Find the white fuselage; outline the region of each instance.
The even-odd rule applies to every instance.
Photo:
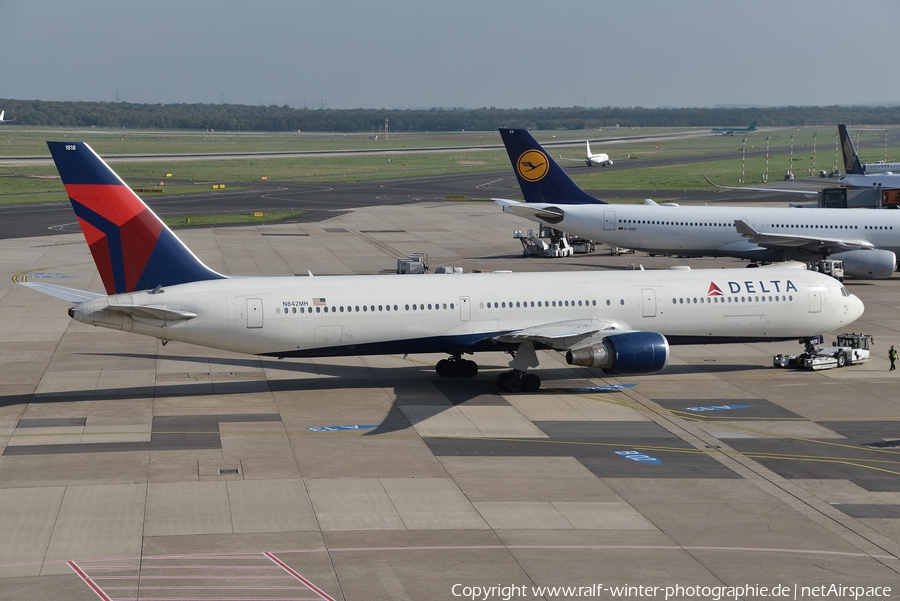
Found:
[[[866,174],[887,173],[900,172],[900,163],[876,162],[878,163],[868,163],[862,165],[863,170]]]
[[[529,203],[520,206],[540,208],[554,207],[564,212],[562,220],[550,224],[557,229],[611,245],[660,254],[737,257],[763,261],[779,261],[791,259],[810,260],[817,257],[801,250],[764,248],[742,236],[735,228],[735,220],[742,220],[761,232],[812,237],[838,238],[868,241],[876,247],[900,254],[900,211],[853,210],[743,207],[699,207],[643,205],[556,205]]]
[[[143,292],[101,298],[76,305],[69,315],[86,323],[219,349],[274,356],[313,356],[432,352],[465,352],[517,348],[494,340],[497,336],[551,324],[602,321],[610,331],[650,331],[664,334],[674,344],[786,339],[823,333],[848,325],[862,314],[863,304],[831,277],[799,270],[760,269],[680,271],[512,273],[498,274],[285,277],[271,278],[245,277],[168,286],[155,294]],[[193,319],[168,321],[131,315],[107,308],[113,305],[154,307],[197,314]],[[542,345],[562,349],[572,346],[570,341]]]
[[[896,189],[900,188],[900,175],[886,172],[884,173],[869,173],[862,175],[852,174],[848,174],[841,178],[840,183],[849,187],[858,189],[875,188]]]

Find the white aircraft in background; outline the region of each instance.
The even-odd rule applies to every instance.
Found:
[[[840,185],[853,189],[879,188],[888,189],[900,189],[900,174],[895,174],[887,167],[897,167],[900,171],[900,164],[895,163],[891,164],[883,163],[867,164],[864,169],[845,124],[839,124],[838,129],[845,170],[845,174],[839,181]],[[796,194],[802,194],[806,196],[817,196],[817,192],[794,189],[779,189],[767,187],[737,186],[725,186],[714,183],[704,175],[707,182],[714,187],[735,190],[742,190]],[[877,165],[884,166],[884,169],[878,168],[870,170],[870,168]]]
[[[4,115],[5,111],[0,111],[0,124],[15,121],[15,118],[11,119],[4,119]]]
[[[839,124],[838,127],[845,169],[845,176],[839,180],[841,184],[854,188],[868,188],[875,187],[887,189],[895,189],[900,188],[900,174],[895,175],[888,170],[881,172],[869,172],[863,168],[845,124]]]
[[[879,161],[874,163],[866,163],[861,165],[864,173],[868,174],[900,172],[900,163],[889,163],[885,161]]]
[[[900,249],[900,211],[856,211],[812,208],[806,209],[748,207],[662,206],[647,200],[644,205],[607,204],[585,193],[546,153],[525,129],[501,129],[500,131],[526,202],[494,199],[506,212],[542,222],[560,230],[610,245],[660,254],[736,257],[762,263],[792,260],[810,261],[826,258],[843,260],[846,276],[867,279],[889,278],[894,271]],[[539,170],[529,165],[544,165]]]
[[[736,133],[747,133],[755,131],[757,122],[753,121],[748,127],[740,128],[742,127],[724,127],[711,129],[711,133],[715,135],[733,136]]]
[[[584,162],[590,167],[595,165],[600,166],[612,166],[613,162],[606,153],[592,153],[589,141],[586,141],[586,155],[584,159],[579,159],[565,158],[561,156],[559,160],[579,162]]]
[[[481,351],[508,351],[515,354],[509,370],[497,376],[498,388],[510,392],[538,390],[541,378],[526,369],[539,366],[535,348],[565,351],[568,362],[623,374],[654,373],[666,368],[670,344],[686,344],[780,340],[820,334],[847,326],[863,314],[863,303],[835,280],[819,273],[794,270],[692,270],[467,274],[448,276],[380,275],[294,277],[227,277],[206,267],[84,142],[47,142],[106,289],[106,295],[36,282],[21,284],[74,304],[67,313],[80,322],[154,337],[165,342],[175,340],[213,348],[265,356],[298,357],[445,352],[451,356],[438,362],[435,370],[442,377],[475,376],[479,366],[461,355]]]

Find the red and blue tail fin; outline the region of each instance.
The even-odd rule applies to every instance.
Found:
[[[526,129],[506,129],[499,129],[526,203],[572,204],[608,204],[589,195],[580,188],[566,173],[544,150]]]
[[[47,142],[49,148],[105,287],[107,294],[118,294],[190,282],[225,278],[201,262],[85,142]]]

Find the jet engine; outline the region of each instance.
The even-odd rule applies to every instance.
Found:
[[[667,339],[661,334],[653,332],[634,332],[611,335],[601,340],[599,344],[587,347],[569,350],[566,355],[567,364],[597,367],[610,374],[646,374],[660,372],[666,367],[669,355],[669,345]]]
[[[845,276],[862,279],[885,279],[891,277],[895,269],[896,257],[894,252],[879,249],[871,250],[855,250],[832,254],[828,258],[834,260],[842,260]]]

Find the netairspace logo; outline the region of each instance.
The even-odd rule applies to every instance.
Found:
[[[681,586],[655,586],[633,585],[607,586],[600,583],[587,586],[550,586],[516,585],[470,586],[454,583],[450,593],[455,597],[476,601],[510,600],[518,597],[561,598],[566,599],[607,597],[614,599],[659,598],[667,601],[674,598],[694,598],[715,601],[731,600],[736,601],[749,597],[798,600],[827,598],[860,600],[871,599],[883,599],[891,596],[892,587],[868,586],[847,586],[839,584],[813,586],[787,585],[762,586],[758,585],[724,586]]]

